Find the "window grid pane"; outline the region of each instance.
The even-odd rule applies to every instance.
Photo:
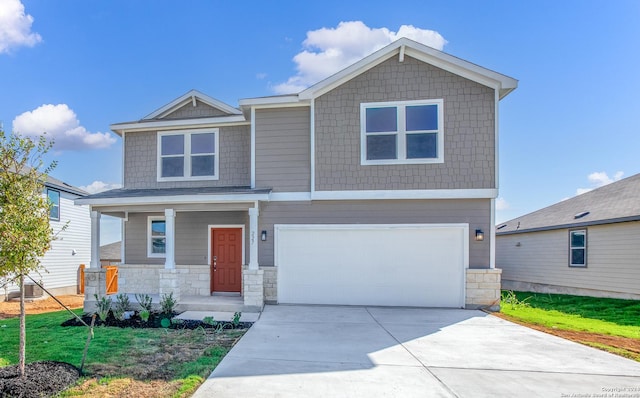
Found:
[[[184,159],[183,155],[178,157],[168,157],[162,158],[161,164],[162,170],[162,177],[184,177]]]
[[[211,176],[215,175],[215,155],[206,155],[202,156],[191,156],[191,176]]]
[[[367,160],[376,160],[397,159],[397,135],[369,135],[367,138]]]
[[[406,149],[407,159],[437,158],[437,133],[423,133],[421,134],[407,134],[406,139]]]
[[[191,154],[215,154],[215,134],[211,133],[206,133],[202,134],[191,134]]]
[[[172,155],[184,155],[184,135],[166,135],[161,137],[161,156]]]
[[[573,266],[586,266],[586,231],[582,230],[578,231],[570,231],[570,265]]]
[[[408,106],[406,108],[406,131],[422,131],[429,130],[431,131],[438,130],[438,109],[436,104],[430,105]]]
[[[366,108],[366,133],[379,132],[393,132],[397,131],[397,107],[387,107],[383,108]]]

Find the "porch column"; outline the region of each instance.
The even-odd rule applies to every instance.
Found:
[[[100,256],[100,225],[101,213],[98,211],[93,211],[93,209],[90,213],[91,223],[91,253],[90,268],[95,269],[101,269]]]
[[[174,209],[165,209],[165,252],[165,269],[175,269],[175,213]]]
[[[258,223],[259,209],[256,207],[253,208],[249,208],[250,234],[250,261],[248,265],[248,269],[253,270],[259,270],[258,257]]]

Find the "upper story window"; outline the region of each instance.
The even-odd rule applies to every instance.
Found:
[[[218,146],[218,129],[207,130],[175,131],[158,133],[158,181],[197,180],[218,180],[219,153]]]
[[[569,232],[569,266],[578,267],[586,267],[587,263],[587,231],[583,229],[584,230],[573,230]]]
[[[147,257],[165,257],[166,249],[166,222],[164,217],[158,216],[150,216],[148,219],[147,244]]]
[[[443,99],[429,100],[371,103],[361,103],[361,164],[366,165],[396,164],[439,163],[444,162],[443,119]]]
[[[51,220],[60,221],[60,192],[56,190],[47,189],[47,195],[50,205],[49,217]]]

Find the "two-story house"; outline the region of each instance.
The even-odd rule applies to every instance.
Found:
[[[113,124],[111,129],[123,138],[123,188],[90,196],[75,202],[91,205],[93,254],[86,293],[89,306],[102,274],[99,268],[99,214],[123,217],[124,258],[120,268],[120,290],[127,293],[173,293],[180,300],[195,296],[240,295],[246,308],[260,308],[264,302],[324,304],[450,307],[496,306],[499,302],[500,271],[495,269],[494,202],[498,192],[498,102],[518,86],[516,80],[404,38],[385,47],[349,67],[297,94],[243,99],[238,109],[193,90],[137,121]]]

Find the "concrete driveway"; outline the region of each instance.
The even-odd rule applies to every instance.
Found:
[[[260,318],[224,359],[193,397],[522,397],[640,397],[640,363],[629,360],[502,320],[479,311],[439,309],[412,309],[400,308],[278,305],[266,307]]]

